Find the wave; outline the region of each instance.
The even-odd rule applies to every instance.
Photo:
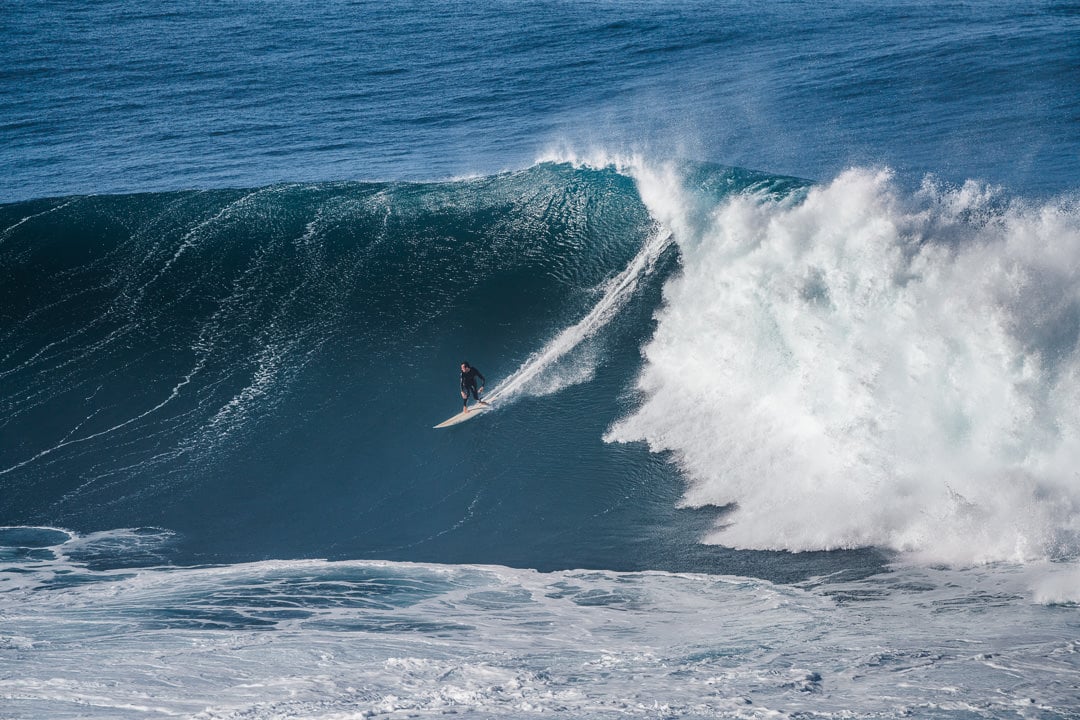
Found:
[[[238,190],[48,199],[0,207],[0,266],[5,277],[0,372],[2,523],[63,524],[85,530],[142,525],[167,526],[214,558],[324,555],[553,566],[670,567],[724,569],[695,540],[756,552],[884,548],[932,563],[1075,558],[1080,551],[1080,487],[1071,463],[1078,455],[1080,214],[1073,200],[1027,203],[984,186],[901,188],[886,170],[853,169],[826,183],[693,163],[561,153],[521,171],[440,183],[333,183]],[[431,434],[426,428],[458,408],[455,367],[466,356],[487,373],[499,411],[459,432]],[[769,577],[781,562],[763,554],[758,571]]]

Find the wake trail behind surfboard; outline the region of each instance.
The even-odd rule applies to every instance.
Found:
[[[662,227],[648,239],[637,254],[619,274],[606,283],[602,297],[580,321],[565,329],[540,350],[533,354],[511,375],[496,387],[487,400],[490,404],[496,400],[508,401],[523,393],[528,394],[528,386],[553,364],[600,330],[614,317],[636,290],[639,280],[652,272],[659,257],[672,241],[672,234]]]

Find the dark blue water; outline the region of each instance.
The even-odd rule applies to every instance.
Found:
[[[974,177],[1023,193],[1042,195],[1073,191],[1080,172],[1080,12],[1074,2],[782,2],[751,6],[733,2],[442,3],[300,2],[199,4],[166,2],[4,2],[0,59],[0,201],[59,195],[215,187],[254,187],[292,181],[430,179],[524,167],[553,147],[643,152],[656,159],[677,156],[824,180],[851,164],[888,165],[917,182],[927,172],[956,183]]]

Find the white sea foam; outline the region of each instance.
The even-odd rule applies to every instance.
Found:
[[[961,563],[1071,556],[1080,549],[1080,410],[1080,211],[1066,200],[1035,205],[1003,200],[995,190],[973,183],[945,189],[929,181],[915,195],[899,190],[888,171],[854,169],[794,200],[780,201],[745,194],[724,199],[702,214],[702,198],[667,172],[660,183],[640,184],[642,199],[680,245],[684,271],[668,282],[655,336],[644,349],[640,408],[610,428],[609,441],[645,441],[655,451],[671,451],[688,479],[686,506],[731,505],[734,510],[707,540],[741,548],[808,550],[875,545],[918,554],[929,560]]]
[[[747,578],[679,574],[578,571],[547,573],[506,568],[379,562],[278,561],[218,567],[91,570],[59,554],[55,567],[23,566],[30,580],[0,596],[0,697],[6,718],[123,718],[153,715],[201,718],[291,718],[438,717],[458,713],[497,717],[532,717],[539,713],[581,717],[911,717],[964,707],[978,717],[1071,716],[1078,663],[1069,610],[1032,603],[1018,593],[1026,574],[1015,567],[954,571],[905,568],[855,582],[785,587]]]

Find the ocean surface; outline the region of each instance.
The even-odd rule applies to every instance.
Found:
[[[558,716],[580,718],[1080,718],[1080,4],[1073,2],[536,2],[0,2],[0,719],[185,717],[206,720]],[[459,410],[458,365],[466,359],[483,372],[494,410],[449,430],[431,428]]]

